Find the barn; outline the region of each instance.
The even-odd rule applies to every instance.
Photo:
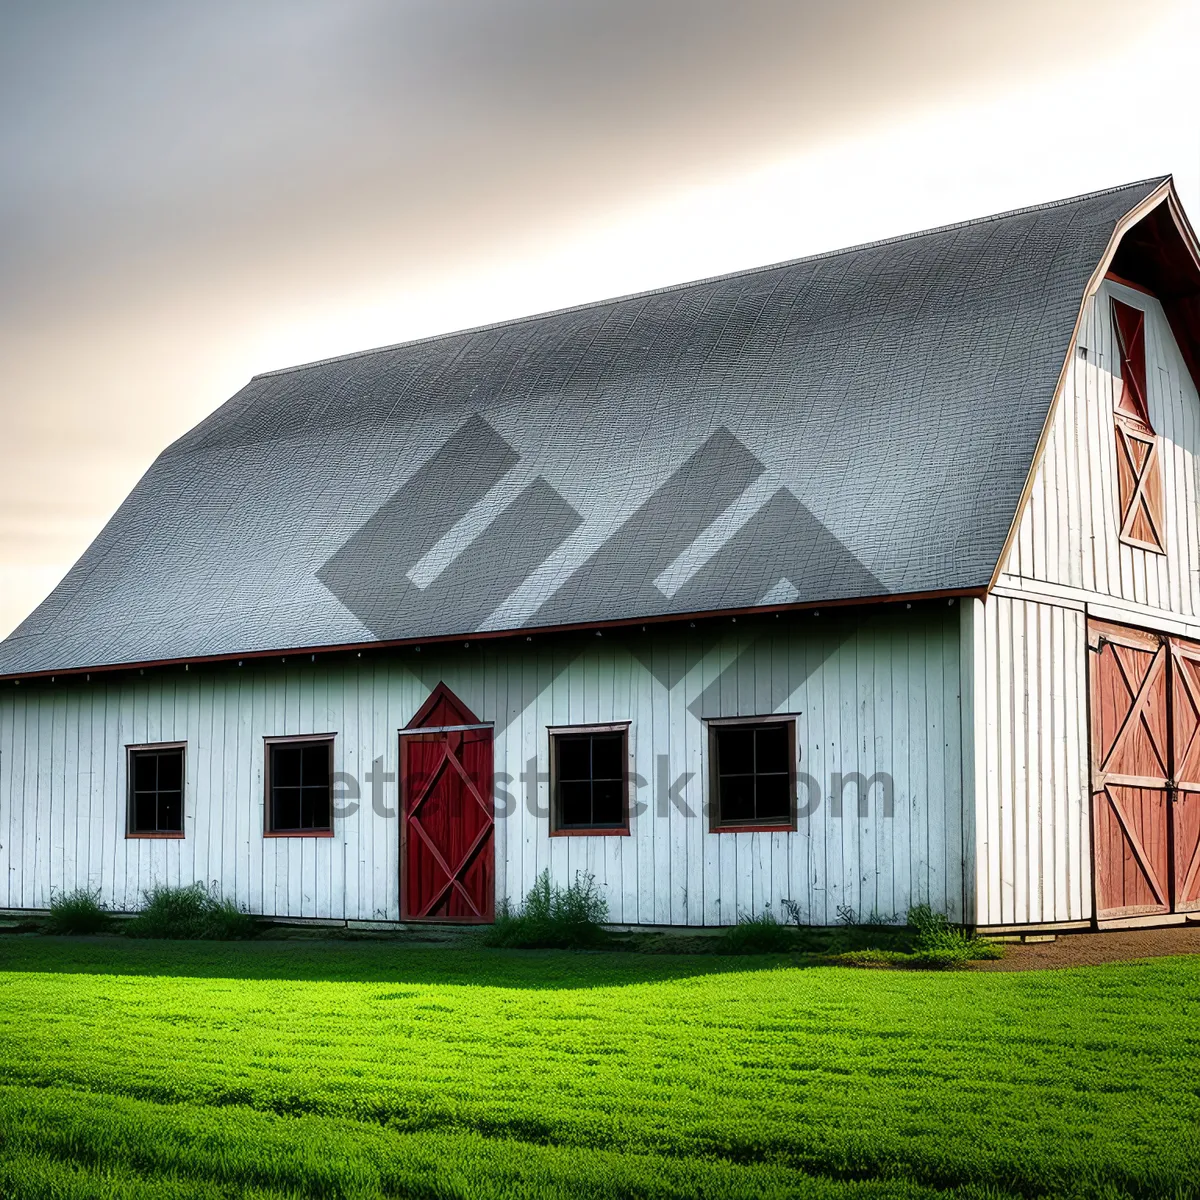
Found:
[[[329,923],[487,922],[545,871],[560,885],[591,874],[619,926],[720,926],[766,910],[814,924],[893,917],[919,901],[989,931],[1105,927],[1200,920],[1200,252],[1168,177],[815,257],[260,375],[161,455],[61,585],[0,647],[0,907],[38,911],[58,892],[87,887],[118,911],[135,909],[145,888],[205,881],[259,915]]]

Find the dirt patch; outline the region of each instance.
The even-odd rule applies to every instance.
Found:
[[[1054,942],[1027,944],[1006,944],[1004,959],[973,964],[973,970],[1015,971],[1093,965],[1116,961],[1171,955],[1200,954],[1200,925],[1191,925],[1092,933],[1061,933]]]

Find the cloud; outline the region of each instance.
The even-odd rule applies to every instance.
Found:
[[[1015,0],[1003,5],[867,0],[821,3],[707,0],[511,0],[472,4],[429,0],[158,0],[8,0],[0,9],[0,489],[0,633],[30,604],[30,581],[67,567],[160,447],[228,396],[253,370],[743,265],[1119,181],[1154,148],[1196,147],[1194,104],[1170,104],[1163,91],[1188,74],[1171,66],[1182,5],[1136,14],[1114,0]],[[1084,91],[1032,109],[1018,100],[1086,68]],[[1113,112],[1095,90],[1104,73],[1129,82]],[[955,114],[980,111],[988,124],[977,133],[945,123]],[[945,183],[964,170],[979,177],[974,192]]]
[[[0,17],[0,153],[11,167],[0,195],[0,258],[7,282],[0,305],[27,307],[60,298],[64,289],[91,300],[116,278],[167,282],[234,254],[261,266],[293,255],[305,262],[376,236],[400,262],[437,262],[451,242],[484,247],[499,228],[575,219],[635,193],[649,194],[799,150],[936,97],[962,97],[1053,66],[1078,50],[1079,30],[1118,27],[1124,7],[1108,0],[1050,5],[1021,0],[1001,6],[882,2],[725,4],[724,0],[591,1],[467,4],[289,0],[195,4],[89,3],[7,4]]]

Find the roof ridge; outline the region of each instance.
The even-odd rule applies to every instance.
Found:
[[[251,378],[251,382],[396,350],[523,324],[636,299],[666,294],[719,281],[734,279],[908,241],[1035,212],[1048,210],[1154,184],[1158,187],[1174,178],[1170,173],[1037,204],[1023,206],[995,213],[807,255],[662,286],[462,328],[256,373]]]

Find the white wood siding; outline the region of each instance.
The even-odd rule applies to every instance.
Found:
[[[978,764],[975,812],[977,923],[984,925],[1040,924],[1083,920],[1092,915],[1088,787],[1086,617],[1081,609],[992,595],[983,607],[984,677],[975,697],[987,734]]]
[[[1050,430],[1043,460],[997,586],[1006,591],[1089,603],[1144,625],[1160,613],[1200,629],[1200,426],[1200,399],[1157,299],[1108,280],[1087,306],[1076,348],[1071,357],[1060,403]],[[1119,358],[1109,307],[1113,296],[1145,312],[1148,403],[1152,425],[1160,437],[1165,505],[1165,556],[1120,543],[1113,410],[1121,388]]]
[[[301,660],[187,671],[181,667],[82,682],[8,685],[0,693],[0,906],[43,909],[58,889],[95,888],[117,910],[137,908],[142,891],[156,883],[211,881],[252,911],[278,916],[398,920],[398,819],[374,813],[365,774],[377,757],[395,778],[398,733],[441,679],[485,720],[497,722],[496,770],[511,777],[512,814],[497,821],[497,897],[519,899],[544,867],[565,884],[579,871],[593,873],[609,901],[611,921],[623,923],[714,925],[794,899],[807,922],[835,923],[844,905],[858,916],[900,914],[920,900],[961,918],[965,891],[960,704],[960,608],[940,602],[858,619],[822,613],[671,634],[651,626],[645,633],[383,653],[333,662]],[[798,711],[799,768],[820,782],[824,801],[793,833],[711,834],[704,816],[708,758],[705,717],[772,714]],[[631,753],[641,779],[631,837],[549,837],[547,818],[530,812],[518,781],[529,759],[547,771],[547,726],[631,720]],[[336,731],[335,768],[362,783],[360,810],[336,822],[334,838],[263,838],[263,737]],[[184,840],[126,839],[125,745],[184,740],[188,742]],[[851,787],[837,818],[827,796],[833,772],[889,773],[894,782],[894,816],[883,815],[877,787],[862,818]],[[662,784],[683,775],[689,817],[669,802]],[[388,782],[381,793],[389,811],[397,806],[397,784]],[[549,786],[541,781],[535,801],[545,813]]]
[[[1092,918],[1086,621],[1088,615],[1169,632],[1200,635],[1200,399],[1159,302],[1142,292],[1107,280],[1087,305],[1042,460],[997,585],[985,604],[985,686],[975,702],[983,705],[988,736],[984,781],[976,790],[976,888],[979,924],[1051,923]],[[1113,296],[1145,312],[1148,403],[1162,458],[1166,555],[1156,554],[1120,543],[1113,411],[1121,388],[1119,357],[1110,312]]]

